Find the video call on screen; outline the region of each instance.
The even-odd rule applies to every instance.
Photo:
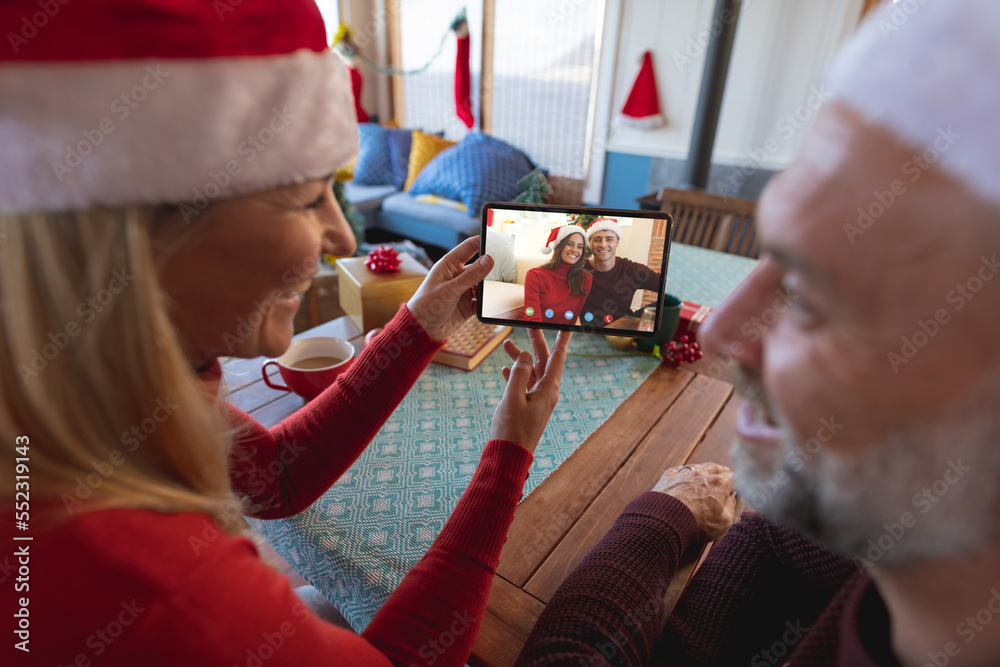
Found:
[[[666,273],[670,222],[663,213],[641,212],[576,209],[547,210],[543,207],[526,210],[490,205],[483,212],[483,252],[493,258],[494,266],[483,285],[479,307],[481,320],[523,326],[538,326],[606,333],[625,331],[623,335],[650,336],[659,318]],[[592,233],[575,223],[589,223]],[[560,233],[557,228],[575,224]]]

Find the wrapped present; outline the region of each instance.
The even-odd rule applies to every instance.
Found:
[[[339,298],[341,308],[362,332],[385,325],[397,312],[401,304],[409,300],[419,287],[428,272],[426,268],[408,254],[399,254],[399,270],[388,273],[375,273],[365,267],[365,257],[345,258],[336,261],[339,278]]]
[[[683,299],[681,308],[680,321],[673,340],[679,340],[681,336],[688,335],[693,339],[700,325],[711,311],[711,307],[698,304],[684,300]]]

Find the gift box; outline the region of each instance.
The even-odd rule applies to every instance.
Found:
[[[682,300],[680,320],[677,330],[674,336],[674,340],[679,340],[683,335],[687,335],[693,340],[700,325],[704,320],[707,315],[711,312],[712,308],[684,300]]]
[[[363,333],[382,326],[394,317],[401,304],[409,300],[423,281],[428,271],[424,266],[408,254],[402,253],[398,256],[401,262],[399,271],[388,273],[374,273],[364,265],[365,257],[337,259],[339,297],[341,307]]]

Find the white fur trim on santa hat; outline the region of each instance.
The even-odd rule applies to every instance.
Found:
[[[577,225],[567,224],[558,228],[555,238],[540,250],[544,254],[551,254],[556,246],[571,234],[579,234],[586,239],[585,230]]]
[[[358,151],[358,134],[348,71],[336,53],[301,50],[286,55],[195,60],[90,61],[80,64],[33,64],[0,66],[0,211],[17,212],[83,209],[96,205],[117,206],[136,204],[179,203],[201,211],[210,200],[328,176]]]
[[[621,126],[644,130],[655,129],[666,125],[666,118],[660,113],[643,117],[633,117],[626,114],[619,114],[614,121]]]
[[[621,227],[615,221],[608,219],[598,219],[591,224],[587,231],[588,244],[594,235],[602,231],[612,231],[617,237],[620,242],[623,236]]]
[[[827,83],[833,99],[850,106],[870,122],[885,128],[915,149],[915,155],[925,164],[935,163],[990,201],[1000,205],[1000,91],[995,83],[1000,69],[1000,4],[994,0],[901,0],[874,13],[858,31],[853,40],[839,53],[828,72]]]

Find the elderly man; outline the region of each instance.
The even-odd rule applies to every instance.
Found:
[[[700,333],[705,349],[730,359],[737,391],[746,396],[733,453],[737,490],[762,513],[745,515],[713,549],[668,621],[655,656],[649,654],[659,631],[662,589],[687,544],[724,532],[726,472],[709,467],[667,471],[657,490],[638,497],[550,602],[522,655],[522,664],[847,665],[955,666],[1000,664],[1000,410],[1000,98],[995,81],[1000,70],[1000,4],[992,0],[929,0],[908,13],[891,5],[868,21],[833,64],[827,79],[834,98],[819,114],[794,163],[769,186],[759,204],[759,232],[766,250],[758,268],[709,319]],[[746,325],[756,320],[775,322],[764,329]]]

